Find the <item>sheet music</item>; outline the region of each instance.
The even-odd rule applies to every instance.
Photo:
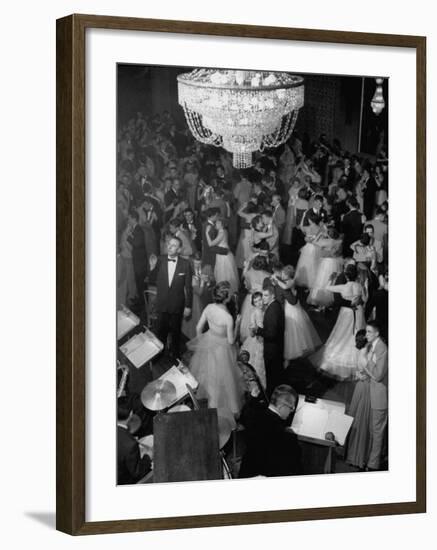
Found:
[[[138,317],[124,306],[122,309],[117,311],[117,339],[119,339],[126,335],[132,329],[139,325],[140,321]]]
[[[156,355],[162,350],[163,346],[162,344],[150,331],[146,330],[146,332],[138,334],[133,337],[120,348],[122,352],[132,363],[135,367],[139,368]]]
[[[344,414],[345,404],[327,400],[318,399],[316,403],[305,402],[304,396],[300,396],[299,404],[291,426],[294,432],[299,435],[325,440],[325,435],[328,431],[333,433],[337,442],[343,446],[353,421],[353,417]]]
[[[344,445],[346,437],[349,431],[353,421],[353,417],[348,415],[339,413],[335,411],[331,411],[328,417],[327,423],[325,427],[325,433],[330,432],[334,433],[336,441],[342,446]]]

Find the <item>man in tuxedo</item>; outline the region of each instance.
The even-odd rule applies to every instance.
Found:
[[[361,238],[363,223],[364,221],[363,214],[358,210],[359,206],[358,202],[355,197],[351,197],[346,201],[350,211],[343,216],[341,224],[341,231],[344,235],[343,246],[343,257],[351,257],[352,253],[350,246],[355,242]]]
[[[326,223],[328,219],[327,213],[323,206],[323,195],[315,195],[313,199],[313,203],[312,208],[308,209],[305,213],[302,220],[301,224],[304,228],[309,225],[309,220],[312,219],[312,220],[317,219],[324,223]]]
[[[137,440],[130,434],[128,424],[133,413],[129,406],[127,397],[119,397],[117,405],[117,482],[119,485],[136,483],[148,473],[151,469],[151,457],[146,454],[141,457],[139,446]]]
[[[216,254],[222,254],[227,255],[229,251],[227,248],[216,246],[209,246],[206,234],[208,229],[210,238],[213,239],[217,237],[218,231],[215,226],[215,223],[219,216],[219,208],[209,208],[206,212],[207,219],[202,228],[202,265],[210,265],[214,270],[216,258]]]
[[[388,352],[387,347],[380,337],[380,333],[379,326],[374,321],[368,321],[366,328],[366,337],[369,344],[369,357],[366,370],[370,377],[371,426],[372,442],[367,467],[368,470],[379,470],[381,467],[384,441],[388,422]]]
[[[284,384],[276,387],[273,392],[268,405],[254,398],[250,398],[243,410],[239,421],[245,426],[246,450],[242,460],[239,477],[244,478],[253,477],[258,475],[269,476],[281,476],[298,475],[303,473],[302,460],[302,454],[296,434],[289,427],[291,418],[297,406],[298,394],[292,387]]]
[[[166,345],[168,334],[171,338],[170,353],[174,359],[179,358],[181,326],[183,318],[191,316],[192,300],[192,269],[189,261],[180,257],[181,243],[179,237],[170,237],[167,246],[167,255],[162,256],[158,259],[155,257],[151,258],[151,267],[150,282],[156,282],[157,294],[156,298],[157,324],[157,337]]]
[[[377,189],[377,185],[374,178],[370,176],[369,170],[366,166],[363,170],[361,181],[363,196],[363,212],[368,220],[372,219],[375,205],[375,197]]]
[[[264,328],[257,327],[255,334],[263,338],[264,346],[264,358],[266,374],[267,395],[270,396],[273,390],[280,382],[283,366],[284,332],[285,319],[284,316],[284,311],[281,305],[275,298],[275,292],[272,286],[267,286],[263,291],[263,302],[265,306],[264,321]]]

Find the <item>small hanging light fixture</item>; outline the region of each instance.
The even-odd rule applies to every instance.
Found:
[[[385,103],[383,95],[383,87],[382,89],[383,78],[375,78],[376,84],[376,89],[370,104],[373,111],[375,115],[379,115],[385,107]]]

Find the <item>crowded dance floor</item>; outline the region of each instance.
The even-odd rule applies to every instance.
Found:
[[[211,130],[198,128],[208,117],[194,116],[185,97],[183,77],[193,68],[118,66],[117,182],[117,359],[116,371],[118,484],[343,473],[388,470],[388,176],[388,108],[378,112],[371,105],[376,79],[310,75],[279,82],[300,93],[296,115],[276,132],[284,142],[277,145],[271,140],[250,155],[232,152],[226,137],[211,144]],[[213,82],[221,89],[244,88],[245,71],[237,71],[232,86],[215,74]],[[250,75],[253,90],[273,88],[279,77]],[[225,114],[220,126],[228,124]]]

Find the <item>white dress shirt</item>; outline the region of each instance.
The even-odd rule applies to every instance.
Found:
[[[176,270],[177,258],[174,258],[175,261],[173,261],[168,258],[167,260],[168,270],[168,283],[169,287],[171,286],[173,278],[174,278],[175,270]]]

